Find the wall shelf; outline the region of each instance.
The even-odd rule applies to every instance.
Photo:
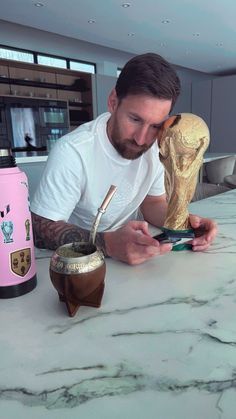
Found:
[[[8,96],[15,97],[19,102],[25,98],[52,100],[60,100],[67,101],[69,110],[72,110],[73,117],[70,123],[71,129],[74,129],[74,120],[78,121],[78,125],[93,119],[94,115],[93,106],[92,78],[91,74],[73,70],[57,68],[36,64],[19,62],[10,60],[0,59],[0,98]],[[86,119],[81,118],[83,112]],[[87,110],[82,111],[82,108]]]
[[[48,89],[64,90],[71,91],[85,92],[90,91],[90,87],[87,87],[86,81],[82,79],[78,79],[71,85],[65,85],[54,83],[41,82],[32,80],[16,79],[0,76],[0,83],[2,83],[12,85],[19,85],[33,87],[38,87]]]
[[[78,101],[79,102],[75,101],[76,102],[69,101],[69,103],[68,101],[69,107],[77,107],[75,108],[83,107],[87,107],[91,106],[91,103],[82,102]]]

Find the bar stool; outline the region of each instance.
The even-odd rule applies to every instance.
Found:
[[[191,202],[193,202],[207,198],[213,196],[226,192],[230,191],[230,188],[225,185],[219,185],[207,183],[199,183],[196,185],[196,189],[193,197]]]
[[[236,189],[236,174],[232,174],[232,175],[225,176],[224,179],[224,184],[228,187],[232,189]]]
[[[232,174],[234,170],[235,160],[235,156],[228,156],[210,161],[206,163],[205,164],[205,168],[207,177],[207,181],[210,183],[217,184],[223,184],[225,176],[226,177]]]

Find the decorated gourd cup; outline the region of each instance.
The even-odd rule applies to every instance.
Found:
[[[100,307],[103,295],[105,278],[106,266],[103,252],[94,245],[88,242],[75,242],[60,246],[51,257],[49,270],[52,283],[58,293],[60,301],[65,302],[69,316],[73,317],[80,306]]]

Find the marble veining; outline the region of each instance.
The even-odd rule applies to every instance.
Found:
[[[101,308],[81,307],[74,318],[68,317],[64,304],[60,302],[49,278],[50,252],[36,250],[38,285],[32,292],[16,299],[0,300],[0,416],[9,419],[73,419],[77,418],[90,419],[186,419],[236,419],[236,413],[236,239],[236,190],[191,204],[190,212],[217,219],[220,231],[215,242],[206,253],[184,252],[173,252],[138,266],[133,267],[108,259],[105,290]]]

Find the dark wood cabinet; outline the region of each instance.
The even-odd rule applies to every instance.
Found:
[[[0,60],[0,96],[10,95],[20,97],[26,97],[63,100],[68,102],[68,107],[70,118],[70,128],[71,130],[83,123],[93,119],[94,114],[93,109],[92,78],[91,74],[70,70],[54,68],[35,64],[29,64],[7,60]]]
[[[9,77],[9,69],[7,65],[1,65],[0,63],[0,95],[8,95],[12,92],[10,90]]]

